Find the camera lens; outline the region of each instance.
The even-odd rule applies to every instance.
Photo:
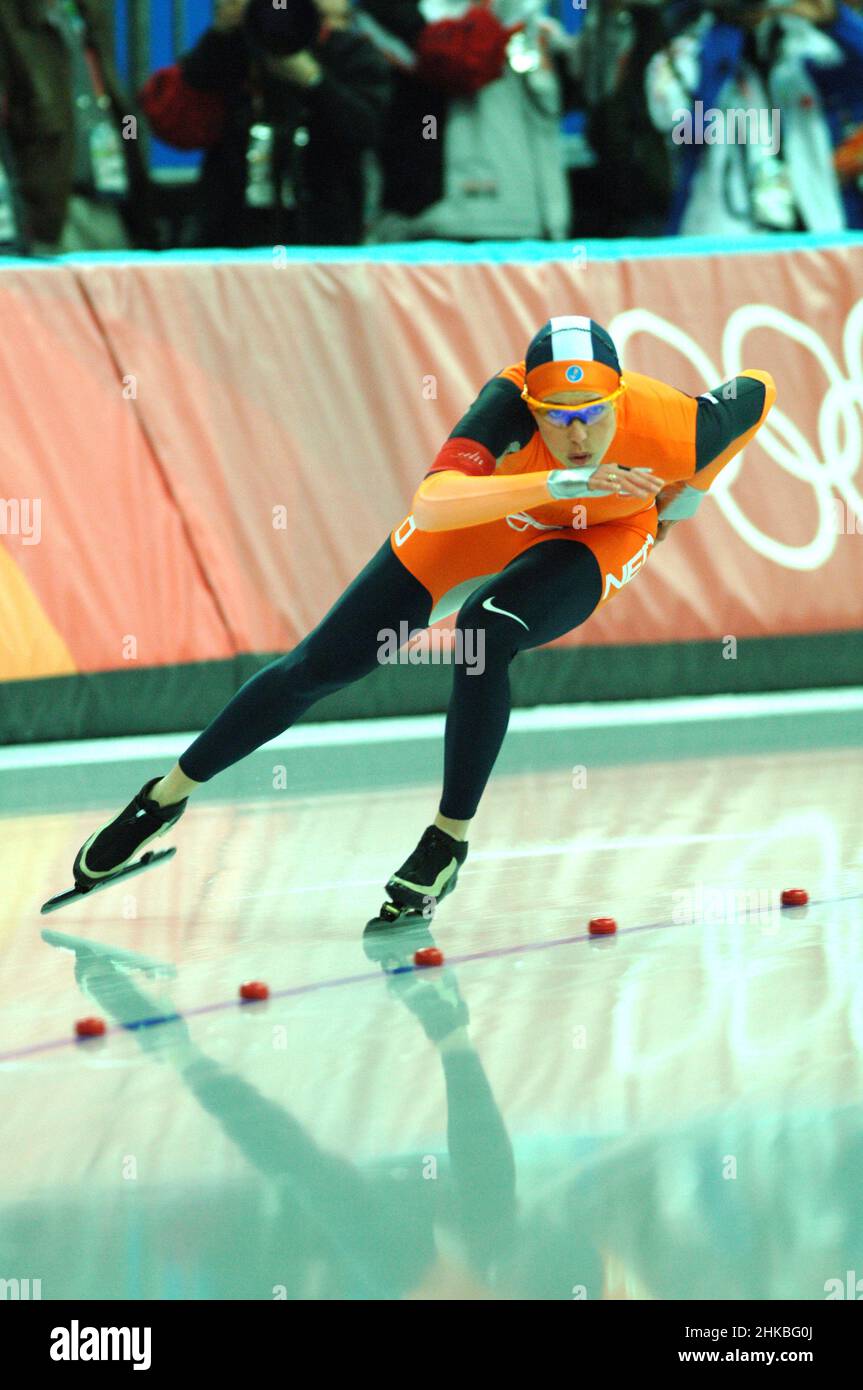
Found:
[[[315,41],[321,25],[321,16],[312,0],[286,0],[284,7],[276,9],[271,0],[251,0],[244,17],[244,25],[247,38],[252,47],[264,55],[288,56],[308,47]]]

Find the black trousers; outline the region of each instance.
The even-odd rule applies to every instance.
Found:
[[[585,622],[601,600],[601,568],[588,548],[573,540],[550,539],[528,548],[471,594],[459,612],[457,623],[469,661],[456,662],[446,723],[443,790],[439,811],[451,819],[468,819],[474,816],[506,733],[510,711],[509,665],[519,652],[546,644]],[[296,648],[249,679],[179,759],[182,772],[203,783],[291,726],[314,702],[370,673],[379,664],[385,634],[426,628],[432,607],[430,592],[397,560],[388,539],[313,631]]]

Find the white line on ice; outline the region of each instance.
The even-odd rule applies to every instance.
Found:
[[[601,840],[538,845],[524,848],[479,851],[471,855],[469,862],[461,872],[462,876],[469,875],[472,866],[478,863],[499,860],[529,859],[559,855],[610,851],[624,849],[649,848],[741,840],[755,843],[759,837],[756,831],[714,833],[670,836],[663,835],[623,837]],[[363,887],[382,883],[381,875],[372,878],[328,880],[324,882],[295,888],[285,888],[226,896],[224,900],[235,901],[313,893],[342,888]]]
[[[832,690],[814,690],[746,695],[729,695],[679,699],[575,704],[513,711],[509,732],[538,732],[574,729],[601,729],[664,725],[730,722],[777,716],[863,712],[863,686]],[[0,769],[8,769],[177,758],[197,735],[193,732],[25,745],[0,750]],[[274,749],[295,749],[379,744],[441,738],[444,727],[443,714],[366,720],[337,721],[296,726],[262,747]]]

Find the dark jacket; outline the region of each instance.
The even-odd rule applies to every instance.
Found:
[[[357,244],[363,239],[365,202],[364,152],[377,146],[391,90],[388,66],[368,39],[351,30],[324,28],[311,50],[324,72],[320,84],[304,89],[269,74],[253,55],[241,33],[209,30],[180,63],[183,79],[192,88],[209,93],[220,92],[225,100],[225,119],[220,139],[205,155],[201,175],[201,244],[228,246],[271,244]],[[245,203],[249,133],[255,122],[275,129],[275,163],[294,191],[295,207],[251,210]]]
[[[609,89],[598,93],[576,89],[571,90],[571,107],[587,109],[587,139],[598,161],[595,166],[573,172],[576,237],[617,237],[657,235],[665,232],[672,194],[671,163],[666,139],[654,126],[649,116],[645,86],[645,72],[652,57],[669,42],[663,6],[632,6],[629,13],[632,29],[631,42],[623,53],[612,51],[617,75]],[[585,30],[586,65],[599,63],[603,34],[601,23],[590,24]]]
[[[46,17],[47,0],[0,0],[0,85],[8,95],[8,134],[18,171],[29,237],[49,243],[58,242],[62,232],[73,181],[74,139],[74,114],[70,57],[63,37]],[[78,0],[78,8],[87,26],[89,41],[98,58],[108,96],[118,124],[131,112],[129,101],[122,93],[113,57],[111,0]],[[137,140],[122,140],[129,176],[131,194],[123,209],[132,236],[141,245],[153,244],[148,205],[148,179]]]
[[[441,197],[443,189],[443,132],[449,107],[449,98],[441,89],[424,81],[415,73],[394,68],[392,101],[382,138],[381,156],[382,182],[381,202],[384,209],[414,217]],[[413,50],[425,25],[417,0],[364,0],[363,9],[388,33]],[[425,121],[428,116],[434,117],[440,138],[432,140],[424,138]]]
[[[19,183],[14,155],[7,136],[8,116],[8,102],[5,94],[0,86],[0,255],[17,255],[24,254],[26,247],[23,228],[24,218],[20,200]]]
[[[476,0],[456,18],[426,22],[418,0],[362,0],[360,23],[366,16],[384,35],[378,40],[389,53],[395,71],[394,95],[381,146],[382,185],[381,204],[384,211],[414,219],[441,200],[450,202],[449,215],[441,208],[439,225],[462,225],[465,237],[489,235],[479,229],[491,214],[478,211],[485,200],[473,198],[476,215],[461,216],[454,208],[465,193],[454,192],[459,182],[464,190],[474,176],[480,181],[496,175],[483,156],[492,148],[505,150],[512,131],[523,132],[526,106],[530,101],[525,83],[509,106],[513,129],[497,128],[501,107],[480,135],[480,126],[473,126],[473,147],[466,163],[451,149],[447,136],[451,113],[465,114],[465,98],[469,102],[491,84],[510,75],[507,54],[512,29],[509,22],[520,18],[512,6],[506,25],[480,0]],[[499,207],[504,225],[514,226],[513,207],[518,200],[518,169],[510,167],[500,184]],[[562,61],[553,60],[561,92],[565,86],[565,70]],[[540,216],[555,219],[553,195]],[[388,36],[396,45],[385,43]],[[511,230],[504,235],[519,235]]]

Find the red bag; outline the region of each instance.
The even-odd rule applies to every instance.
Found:
[[[502,75],[506,59],[506,49],[512,34],[523,28],[523,23],[505,27],[485,4],[472,6],[461,18],[430,23],[421,31],[416,46],[418,62],[415,74],[424,82],[454,96],[471,96]]]
[[[158,70],[153,73],[139,94],[139,101],[155,135],[169,145],[180,150],[209,149],[218,143],[223,134],[226,110],[225,99],[221,93],[204,91],[190,86],[184,79],[180,66],[176,64]]]

